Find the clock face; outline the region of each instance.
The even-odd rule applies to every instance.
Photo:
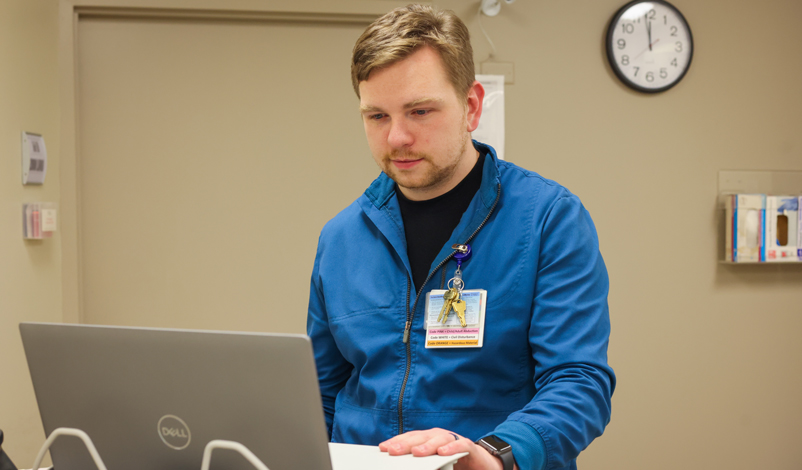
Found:
[[[690,65],[693,52],[693,43],[690,29],[683,15],[672,5],[664,1],[642,1],[636,0],[622,7],[611,20],[607,36],[607,55],[614,72],[626,84],[636,90],[649,93],[664,91],[673,86],[682,79]]]

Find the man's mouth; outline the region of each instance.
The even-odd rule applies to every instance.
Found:
[[[402,170],[411,168],[424,160],[421,158],[417,159],[404,159],[392,160],[393,165],[397,168]]]

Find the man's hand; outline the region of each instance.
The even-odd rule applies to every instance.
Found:
[[[379,444],[379,449],[392,455],[399,455],[410,454],[417,456],[441,455],[446,456],[468,451],[468,455],[460,459],[454,466],[454,470],[502,470],[503,466],[500,460],[492,455],[483,448],[475,444],[470,440],[449,431],[438,428],[423,431],[411,431],[392,438]]]

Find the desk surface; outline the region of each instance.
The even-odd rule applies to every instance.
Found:
[[[415,457],[411,455],[393,456],[379,450],[378,446],[370,446],[347,444],[329,443],[329,447],[333,470],[436,470],[454,463],[468,453],[459,453],[452,456],[442,456],[436,455],[425,457]]]

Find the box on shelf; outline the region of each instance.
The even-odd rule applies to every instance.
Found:
[[[798,230],[797,235],[797,247],[798,245],[797,254],[798,260],[802,262],[802,196],[799,196],[798,201],[798,207],[799,209],[797,213],[798,216],[797,221]]]
[[[798,254],[799,212],[799,196],[766,196],[766,202],[765,231],[766,235],[763,250],[763,259],[767,262],[795,262],[799,260]]]
[[[56,203],[38,203],[26,203],[22,205],[22,214],[23,218],[22,222],[23,234],[23,239],[43,239],[52,237],[57,228]]]
[[[726,223],[725,260],[735,262],[757,262],[764,261],[762,248],[765,235],[765,218],[766,196],[762,194],[733,194],[725,197]]]

